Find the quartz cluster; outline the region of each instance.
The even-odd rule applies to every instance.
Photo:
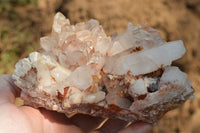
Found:
[[[25,58],[17,62],[15,71],[12,76],[16,85],[22,89],[21,97],[25,100],[25,104],[36,107],[42,107],[60,112],[69,113],[80,113],[89,114],[95,116],[99,116],[122,119],[128,121],[137,121],[141,120],[151,123],[155,123],[162,117],[164,113],[174,108],[193,97],[194,90],[191,85],[191,81],[187,81],[187,75],[179,70],[179,68],[171,65],[173,61],[182,57],[185,52],[184,44],[181,40],[177,41],[167,42],[160,37],[159,31],[145,25],[141,25],[135,26],[129,23],[126,30],[120,34],[115,34],[111,36],[106,35],[102,27],[97,20],[92,19],[85,23],[79,23],[75,25],[71,25],[69,21],[61,13],[57,13],[54,18],[51,36],[42,37],[40,40],[41,47],[34,52],[30,53],[28,58]]]

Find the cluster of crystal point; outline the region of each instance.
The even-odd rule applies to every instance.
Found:
[[[51,36],[41,37],[41,47],[35,52],[30,53],[29,57],[21,60],[16,64],[16,69],[12,75],[16,85],[22,89],[22,97],[27,104],[38,107],[43,107],[61,112],[66,112],[87,113],[96,116],[100,114],[105,117],[114,117],[130,121],[143,120],[151,123],[155,122],[167,111],[177,106],[193,96],[194,89],[191,86],[191,82],[187,81],[187,75],[179,70],[177,67],[170,66],[173,61],[180,58],[186,52],[182,41],[167,42],[160,37],[159,31],[144,25],[134,26],[130,23],[125,31],[118,35],[107,36],[97,20],[92,19],[85,23],[79,23],[75,25],[70,25],[69,20],[64,17],[61,13],[57,13],[54,20]],[[80,108],[84,105],[87,107]]]

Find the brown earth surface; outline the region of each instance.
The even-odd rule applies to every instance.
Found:
[[[1,53],[0,68],[6,63],[10,64],[11,69],[0,69],[0,73],[12,73],[14,64],[18,59],[27,56],[28,52],[32,51],[39,45],[39,37],[45,35],[50,34],[53,17],[57,11],[62,12],[65,16],[69,18],[72,24],[79,22],[86,21],[92,18],[99,20],[108,35],[110,35],[115,32],[119,33],[126,29],[128,22],[132,22],[134,24],[140,24],[144,23],[161,31],[162,37],[168,41],[179,40],[183,40],[187,51],[183,58],[173,63],[178,66],[188,74],[188,79],[193,81],[193,86],[196,90],[195,95],[195,99],[188,101],[177,109],[169,112],[165,115],[153,129],[152,133],[200,133],[200,88],[199,90],[200,82],[200,0],[100,0],[39,0],[36,5],[31,4],[19,5],[10,5],[14,8],[17,15],[17,20],[12,21],[12,10],[6,7],[6,12],[1,13],[1,7],[0,10],[0,19],[1,17],[0,26],[1,31],[0,46],[0,55]],[[11,50],[15,47],[18,51],[13,54],[7,54],[5,60],[3,57],[6,52]],[[12,31],[12,34],[7,33],[2,37],[3,32],[6,24],[7,28],[6,30],[11,27]],[[15,56],[15,60],[10,61],[11,56]],[[21,35],[16,31],[23,32],[25,33]],[[29,35],[27,38],[24,34]],[[16,40],[12,40],[17,36]],[[22,41],[15,41],[20,39]]]

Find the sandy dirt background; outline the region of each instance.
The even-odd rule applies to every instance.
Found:
[[[72,24],[79,22],[86,21],[92,18],[99,20],[108,35],[110,35],[115,32],[119,33],[125,30],[128,22],[132,22],[134,24],[140,24],[144,23],[161,31],[162,37],[168,41],[179,40],[183,40],[187,51],[183,58],[175,62],[174,65],[178,66],[188,74],[188,79],[193,81],[193,86],[196,90],[195,95],[195,99],[188,101],[177,109],[169,112],[165,115],[153,129],[152,133],[200,133],[200,51],[200,0],[40,0],[36,1],[26,0],[19,0],[14,2],[7,0],[10,2],[4,2],[0,1],[0,56],[1,54],[0,63],[0,73],[13,73],[14,65],[19,58],[24,58],[39,45],[39,37],[50,34],[53,17],[57,11],[61,12],[68,18],[69,18]]]

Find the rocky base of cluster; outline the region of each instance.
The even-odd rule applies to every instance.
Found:
[[[102,117],[107,118],[112,118],[121,119],[127,121],[135,122],[138,121],[142,121],[153,124],[157,123],[160,118],[167,112],[178,107],[179,106],[183,103],[192,95],[193,91],[191,91],[191,92],[184,96],[184,97],[180,94],[174,96],[169,100],[168,98],[168,101],[164,101],[164,97],[158,101],[158,103],[147,106],[146,104],[150,102],[147,100],[142,101],[144,102],[140,102],[140,100],[136,101],[136,104],[134,104],[134,110],[130,110],[129,108],[120,108],[120,107],[113,104],[106,106],[95,104],[90,103],[78,104],[71,105],[71,107],[65,108],[63,107],[62,103],[58,103],[53,100],[46,99],[42,99],[37,97],[32,97],[25,94],[22,94],[21,98],[25,101],[25,105],[28,105],[36,108],[41,107],[43,107],[50,110],[55,110],[62,113],[72,114],[77,113],[88,114],[92,116]],[[157,92],[157,95],[163,95],[163,93],[167,91],[171,93],[175,92],[178,88],[174,86],[174,87],[169,84],[166,88]],[[151,96],[147,93],[147,97]]]

